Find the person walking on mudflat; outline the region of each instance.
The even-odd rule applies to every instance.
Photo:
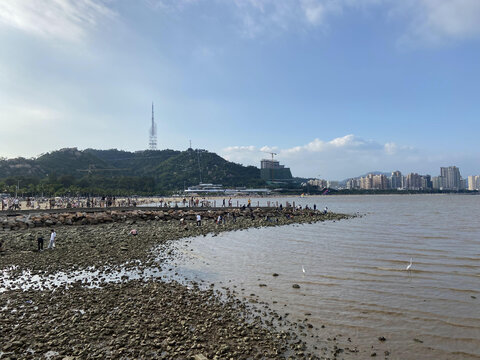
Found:
[[[48,247],[48,249],[52,249],[55,248],[55,243],[56,233],[54,229],[52,229],[51,232],[50,237],[50,241]]]
[[[197,226],[201,226],[201,216],[202,215],[198,214],[196,215],[197,225]]]
[[[38,235],[40,236],[37,238],[38,248],[38,252],[43,251],[44,239],[42,235]]]

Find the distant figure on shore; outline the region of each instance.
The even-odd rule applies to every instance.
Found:
[[[226,199],[224,198],[223,200],[222,207],[225,207],[226,203]]]
[[[220,214],[217,219],[217,225],[218,225],[222,224],[222,217]]]
[[[43,251],[44,239],[42,235],[39,235],[38,239],[37,237],[38,252]]]
[[[251,206],[251,199],[248,199],[248,203],[247,207],[250,208]]]
[[[54,229],[51,229],[50,239],[48,247],[48,249],[54,249],[55,247],[55,245],[56,233]]]
[[[130,235],[135,236],[137,236],[138,233],[136,229],[132,229],[130,232]]]
[[[327,214],[328,210],[328,207],[325,207],[323,213],[326,214]]]
[[[196,215],[197,226],[201,226],[201,215],[199,214]]]
[[[314,211],[316,211],[316,207],[317,208],[315,203],[313,206]]]

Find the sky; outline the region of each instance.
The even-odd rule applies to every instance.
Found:
[[[158,148],[184,150],[189,147],[207,149],[237,163],[259,166],[261,158],[270,158],[270,152],[296,176],[339,180],[377,171],[439,175],[440,166],[458,165],[463,177],[480,174],[480,153],[478,143],[480,129],[480,0],[83,0],[0,0],[0,157],[32,157],[65,147],[134,150],[147,149],[153,101],[158,132]]]

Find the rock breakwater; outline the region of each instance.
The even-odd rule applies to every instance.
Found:
[[[249,208],[209,209],[200,208],[193,210],[194,209],[144,210],[139,209],[131,210],[125,210],[119,209],[115,210],[75,211],[63,211],[61,210],[45,212],[40,211],[36,213],[29,212],[24,214],[20,213],[0,213],[0,231],[5,231],[16,230],[40,227],[50,227],[64,225],[93,225],[105,223],[114,223],[132,221],[160,220],[164,221],[185,219],[184,221],[195,220],[197,214],[200,214],[204,220],[216,220],[220,216],[225,217],[227,221],[236,218],[242,218],[247,217],[253,220],[265,218],[271,222],[275,219],[283,220],[295,218],[297,221],[304,222],[304,217],[307,216],[306,220],[313,221],[333,219],[346,217],[338,214],[329,213],[325,214],[317,211],[307,210],[294,210],[290,208],[281,210],[273,208]],[[281,221],[282,225],[286,221]]]

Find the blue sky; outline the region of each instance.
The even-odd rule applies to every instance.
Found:
[[[341,179],[376,170],[426,173],[438,176],[440,166],[458,165],[463,176],[480,174],[478,139],[480,129],[480,0],[244,0],[7,0],[0,3],[0,157],[31,157],[63,147],[138,150],[147,148],[151,101],[155,103],[159,148],[186,149],[192,139],[193,147],[208,149],[238,163],[258,166],[261,158],[270,156],[263,151],[275,151],[280,161],[290,167],[295,176]]]

